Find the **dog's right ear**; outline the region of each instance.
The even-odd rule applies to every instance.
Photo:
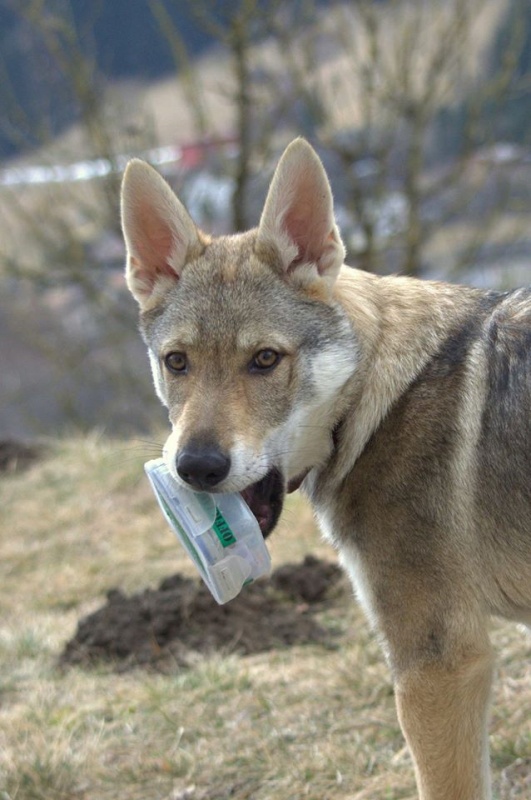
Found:
[[[122,184],[121,207],[122,227],[127,250],[126,282],[131,292],[142,308],[146,308],[150,303],[155,289],[162,285],[168,287],[177,281],[191,250],[201,247],[199,232],[188,213],[163,178],[148,164],[135,158],[127,165]]]
[[[323,166],[317,154],[307,141],[300,138],[294,140],[285,150],[274,173],[258,228],[257,241],[258,252],[273,247],[280,256],[282,272],[286,279],[296,281],[300,286],[320,284],[330,292],[345,258],[345,250],[334,218],[332,192]]]

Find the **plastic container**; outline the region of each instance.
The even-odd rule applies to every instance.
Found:
[[[223,604],[237,596],[243,586],[271,572],[271,559],[257,521],[240,494],[211,494],[189,490],[180,485],[173,477],[163,459],[159,458],[145,463],[145,470],[164,515],[173,530],[195,564],[202,578],[218,603]]]

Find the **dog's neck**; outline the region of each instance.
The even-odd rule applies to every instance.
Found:
[[[327,464],[331,479],[340,482],[350,472],[369,439],[395,402],[415,379],[435,353],[443,340],[447,337],[467,312],[470,305],[476,303],[480,291],[449,284],[441,288],[441,284],[409,278],[382,277],[343,266],[334,291],[334,298],[348,316],[355,336],[357,327],[363,328],[364,333],[357,370],[344,388],[338,401],[338,414],[331,434],[333,445]],[[461,295],[459,304],[452,302],[457,294]]]

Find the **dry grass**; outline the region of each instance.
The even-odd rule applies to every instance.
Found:
[[[154,452],[150,445],[104,441],[94,437],[60,442],[46,460],[24,474],[0,477],[0,505],[2,509],[0,580],[0,799],[5,800],[135,800],[276,800],[356,800],[392,800],[415,797],[411,765],[396,720],[389,677],[378,649],[353,601],[337,611],[339,623],[348,633],[339,651],[306,646],[241,659],[229,652],[198,660],[193,669],[164,675],[139,671],[118,675],[105,668],[88,672],[76,668],[60,673],[55,662],[64,643],[73,635],[78,618],[101,604],[108,588],[119,586],[130,592],[151,586],[175,571],[192,571],[158,513],[142,472],[142,462]],[[529,639],[511,625],[497,625],[494,635],[500,654],[500,677],[497,683],[492,728],[493,767],[498,781],[505,770],[498,798],[530,796],[524,786],[531,762],[531,679]],[[331,559],[334,555],[318,540],[308,508],[297,498],[291,500],[271,549],[275,565],[300,558],[309,551]]]

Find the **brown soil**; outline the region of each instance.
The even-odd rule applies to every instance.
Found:
[[[42,454],[43,450],[42,446],[26,444],[26,443],[12,439],[0,440],[0,472],[13,473],[24,469],[39,458]]]
[[[313,643],[334,647],[335,632],[318,623],[313,616],[344,589],[340,568],[336,565],[308,556],[300,565],[285,565],[274,571],[270,579],[259,581],[245,588],[239,596],[225,606],[218,606],[203,583],[177,574],[163,581],[157,590],[148,589],[128,597],[119,588],[109,591],[106,606],[79,621],[75,636],[66,646],[60,659],[62,665],[79,664],[86,666],[103,661],[111,662],[118,671],[140,666],[166,669],[176,665],[187,666],[193,661],[194,653],[233,652],[244,655],[288,646]]]

